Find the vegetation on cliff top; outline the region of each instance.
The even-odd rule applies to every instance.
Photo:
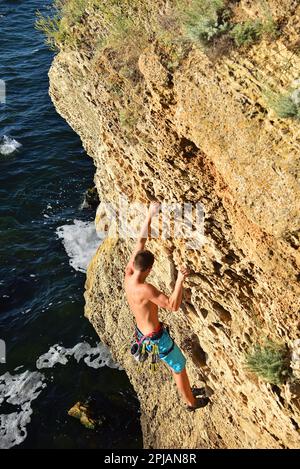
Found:
[[[84,35],[84,17],[92,11],[99,19],[99,27],[96,33],[97,37],[96,45],[99,49],[104,47],[121,48],[132,46],[143,46],[149,41],[159,40],[164,43],[179,44],[183,42],[188,42],[200,45],[208,45],[212,41],[225,34],[228,40],[232,39],[237,46],[249,45],[258,40],[264,35],[274,35],[276,27],[269,9],[265,7],[264,18],[259,20],[251,20],[241,23],[235,23],[229,1],[225,0],[174,0],[170,2],[160,1],[154,3],[147,0],[54,0],[52,14],[44,16],[38,11],[37,28],[45,32],[48,44],[52,48],[75,47],[80,44]],[[262,0],[263,5],[268,3]]]
[[[236,2],[225,0],[161,0],[154,2],[148,0],[54,0],[48,16],[37,12],[36,27],[45,33],[47,44],[53,49],[84,49],[95,59],[106,56],[118,76],[133,86],[139,82],[141,76],[139,71],[138,60],[142,53],[149,44],[153,44],[159,49],[163,65],[171,72],[176,69],[193,45],[204,49],[215,57],[235,47],[247,47],[265,37],[276,37],[278,30],[270,9],[267,0],[260,0],[261,6],[260,18],[237,22],[233,8]],[[281,118],[289,117],[300,119],[300,106],[293,94],[282,94],[271,91],[265,93],[265,102]],[[126,109],[120,113],[120,123],[122,127],[131,129],[137,120],[133,112],[130,117]],[[119,83],[113,80],[111,92],[122,92]],[[91,16],[93,21],[87,21]]]

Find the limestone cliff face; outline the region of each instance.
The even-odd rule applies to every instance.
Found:
[[[142,50],[138,60],[139,84],[134,86],[120,76],[108,54],[97,58],[88,48],[61,51],[54,60],[50,72],[50,94],[58,111],[80,136],[87,152],[93,158],[96,168],[95,181],[101,201],[117,205],[121,193],[131,201],[147,202],[152,198],[168,202],[201,202],[205,210],[205,243],[201,250],[188,250],[182,240],[150,241],[149,246],[157,258],[151,281],[169,293],[176,266],[187,261],[194,274],[187,280],[183,307],[176,313],[161,312],[161,318],[171,325],[172,333],[188,359],[188,372],[194,385],[204,383],[211,397],[210,405],[192,415],[184,410],[169,372],[163,365],[155,375],[148,374],[147,367],[138,369],[124,345],[130,342],[134,323],[123,293],[123,274],[133,242],[110,235],[100,246],[88,270],[86,286],[86,315],[97,331],[102,341],[109,345],[115,358],[123,365],[140,399],[145,447],[164,448],[300,448],[300,386],[290,384],[279,387],[265,383],[245,368],[245,352],[254,344],[266,337],[289,344],[300,335],[299,306],[299,121],[278,119],[267,107],[261,92],[262,83],[274,84],[284,91],[300,74],[300,57],[290,47],[297,40],[297,24],[300,13],[298,2],[270,1],[273,14],[283,25],[283,33],[276,41],[259,43],[247,50],[234,52],[214,59],[194,46],[173,71],[168,69],[158,47],[152,43]],[[91,12],[86,18],[85,34],[87,38],[97,33],[97,16]],[[255,14],[256,2],[241,1],[236,15]]]

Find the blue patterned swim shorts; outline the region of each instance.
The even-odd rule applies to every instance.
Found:
[[[180,373],[184,369],[186,364],[186,360],[183,354],[172,338],[170,336],[168,331],[166,327],[163,327],[163,332],[161,336],[157,339],[153,338],[145,339],[150,342],[146,345],[146,349],[150,352],[153,344],[157,344],[159,351],[159,358],[163,361],[176,373]],[[136,327],[136,335],[138,340],[141,340],[143,336],[142,332]]]

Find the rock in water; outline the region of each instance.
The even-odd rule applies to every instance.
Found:
[[[103,416],[98,415],[98,412],[92,408],[92,401],[87,401],[83,402],[79,401],[68,411],[68,415],[75,418],[80,420],[81,424],[87,428],[93,430],[102,425],[105,420]]]
[[[96,209],[100,203],[98,193],[96,188],[95,186],[90,188],[84,193],[84,199],[83,201],[82,208],[87,208]]]

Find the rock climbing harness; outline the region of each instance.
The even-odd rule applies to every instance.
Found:
[[[172,338],[172,345],[168,351],[162,353],[159,351],[159,347],[157,343],[156,343],[166,331],[169,335],[169,330],[167,326],[162,325],[159,330],[147,335],[143,335],[137,327],[136,329],[134,338],[131,344],[131,353],[133,357],[136,361],[140,363],[144,363],[148,358],[151,353],[150,371],[156,371],[160,358],[162,358],[169,354],[174,348],[174,341]]]
[[[156,371],[157,369],[158,364],[159,360],[159,349],[157,345],[155,344],[153,345],[152,346],[152,359],[150,365],[150,370],[152,371]]]

